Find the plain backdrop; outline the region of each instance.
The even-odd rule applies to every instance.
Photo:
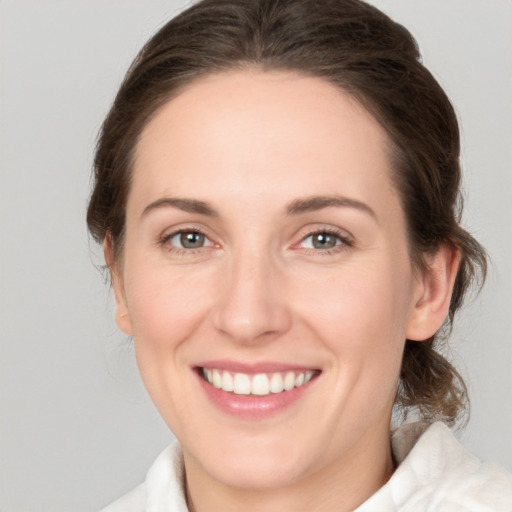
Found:
[[[138,377],[130,342],[118,332],[113,320],[113,300],[97,266],[101,263],[101,251],[89,241],[85,226],[85,211],[89,191],[91,159],[96,133],[128,65],[145,40],[188,2],[177,0],[0,0],[0,390],[0,509],[4,512],[83,512],[96,510],[142,481],[147,467],[173,437],[147,397]],[[482,458],[499,462],[512,471],[512,62],[512,1],[506,0],[375,0],[371,1],[408,27],[417,38],[426,63],[450,95],[461,120],[466,198],[465,226],[487,247],[493,263],[485,290],[462,315],[452,338],[452,355],[469,384],[473,407],[471,423],[461,436],[465,444]]]

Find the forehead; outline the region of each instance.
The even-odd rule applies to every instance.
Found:
[[[394,193],[390,178],[389,140],[383,128],[356,100],[325,80],[289,72],[266,72],[254,70],[228,72],[204,77],[191,84],[158,111],[143,131],[136,148],[131,196],[144,196],[146,202],[164,193],[189,196],[192,190],[199,198],[211,199],[212,194],[218,194],[219,201],[223,200],[222,193],[238,195],[243,201],[252,201],[263,195],[268,200],[289,200],[312,192],[322,194],[336,192],[382,203],[383,193]]]

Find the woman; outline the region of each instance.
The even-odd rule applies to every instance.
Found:
[[[95,184],[88,211],[89,230],[104,247],[116,297],[118,326],[133,339],[140,371],[151,398],[179,441],[158,457],[144,484],[105,510],[141,511],[290,510],[511,510],[512,478],[498,467],[482,464],[458,445],[447,428],[465,413],[466,389],[458,373],[436,350],[472,282],[485,274],[484,250],[459,224],[459,137],[456,116],[444,92],[422,64],[412,35],[377,10],[357,0],[203,0],[172,20],[149,41],[130,69],[102,129],[95,159]],[[420,417],[389,435],[392,409]]]

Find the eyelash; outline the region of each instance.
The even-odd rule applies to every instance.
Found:
[[[159,239],[158,244],[166,249],[168,252],[176,254],[177,256],[194,255],[200,254],[205,249],[213,245],[209,237],[201,230],[196,228],[186,229],[188,228],[183,228],[164,235]],[[211,244],[197,248],[188,248],[178,247],[169,243],[176,235],[192,234],[204,236],[205,240],[209,240]]]
[[[354,246],[354,241],[343,232],[334,228],[322,228],[311,231],[303,237],[302,237],[298,245],[302,244],[306,240],[317,235],[327,235],[335,237],[340,243],[331,248],[327,249],[308,248],[304,248],[304,252],[308,255],[315,255],[328,256],[342,252]]]
[[[183,228],[161,236],[158,242],[159,245],[166,248],[166,250],[179,256],[186,255],[197,255],[209,247],[215,245],[210,239],[202,230],[195,228],[191,229]],[[327,256],[341,252],[354,246],[353,240],[341,231],[334,228],[322,228],[311,231],[301,238],[301,239],[294,247],[300,246],[309,238],[318,235],[327,235],[335,237],[340,242],[333,247],[328,249],[308,248],[302,248],[307,255],[320,255]],[[169,244],[171,240],[178,235],[183,235],[189,234],[201,235],[211,243],[198,248],[187,248],[179,247]]]

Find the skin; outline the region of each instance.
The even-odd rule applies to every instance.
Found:
[[[198,511],[352,511],[387,481],[394,470],[389,443],[389,427],[405,339],[427,339],[443,324],[458,264],[458,254],[444,247],[427,259],[428,269],[420,275],[413,269],[407,245],[405,216],[391,178],[389,143],[384,129],[357,101],[325,81],[292,73],[245,70],[214,75],[198,80],[161,108],[143,131],[136,150],[132,187],[127,202],[125,243],[121,260],[114,261],[111,243],[107,238],[104,251],[112,272],[120,329],[133,336],[139,368],[150,396],[183,447],[190,509]],[[299,400],[280,413],[260,420],[242,419],[218,410],[203,393],[192,368],[202,361],[221,359],[252,363],[266,361],[313,367],[322,371]],[[353,203],[289,213],[290,205],[313,196],[349,198]],[[167,198],[184,198],[207,203],[216,213],[184,211],[179,205],[161,204]],[[179,230],[204,232],[206,245],[196,250],[180,247]],[[334,233],[335,246],[330,249],[313,247],[311,233]]]

